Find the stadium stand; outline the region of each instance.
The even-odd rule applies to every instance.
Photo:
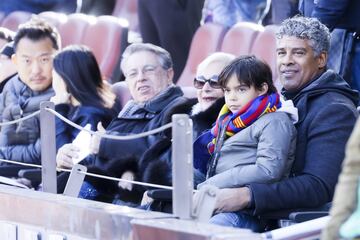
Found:
[[[253,23],[249,22],[240,22],[235,25],[231,27],[225,35],[222,43],[221,50],[223,52],[234,54],[236,56],[245,55],[250,53],[251,49],[256,38],[259,33],[264,31],[264,27],[258,24]]]
[[[279,27],[280,26],[274,25],[267,25],[262,32],[259,33],[254,42],[251,50],[250,53],[262,59],[266,62],[268,63],[272,70],[273,74],[273,80],[276,87],[279,91],[281,88],[281,84],[278,79],[278,77],[276,65],[276,32]]]
[[[104,78],[112,82],[116,82],[120,76],[113,76],[114,71],[119,65],[119,57],[121,56],[122,50],[126,47],[127,43],[127,36],[128,30],[126,24],[120,19],[113,16],[98,16],[95,24],[90,25],[86,30],[81,43],[91,48],[94,53],[96,57]]]
[[[32,14],[28,12],[20,11],[15,11],[6,16],[1,23],[1,26],[9,29],[15,31],[17,30],[18,25],[29,20]]]
[[[129,23],[129,28],[131,31],[135,31],[137,32],[139,30],[137,8],[137,1],[131,0],[117,0],[116,3],[115,7],[113,11],[112,15],[116,17],[127,19]]]
[[[0,12],[0,25],[2,21],[4,19],[5,15],[3,12]]]
[[[114,92],[121,105],[122,108],[126,103],[128,101],[131,99],[131,96],[128,88],[126,83],[123,81],[115,83],[111,86],[113,92]]]
[[[190,49],[187,61],[184,69],[177,83],[177,85],[181,86],[184,92],[186,97],[196,97],[196,92],[193,86],[193,80],[195,76],[197,67],[199,63],[212,53],[220,50],[221,44],[226,30],[223,26],[210,23],[206,23],[208,24],[201,25],[196,32],[192,40]]]
[[[67,16],[65,14],[51,11],[46,11],[39,14],[37,15],[44,19],[55,27],[58,28],[59,26],[64,24],[67,20]]]
[[[90,25],[95,23],[96,22],[96,18],[91,16],[80,13],[74,13],[76,14],[72,14],[67,17],[67,21],[57,27],[61,36],[62,42],[62,46],[64,47],[71,44],[81,44],[86,30]]]

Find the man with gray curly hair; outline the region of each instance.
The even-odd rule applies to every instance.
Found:
[[[260,232],[267,222],[261,222],[262,216],[273,211],[291,211],[301,208],[318,208],[331,201],[344,156],[345,145],[351,133],[358,115],[356,108],[358,100],[358,93],[350,88],[343,78],[331,70],[327,70],[326,66],[329,46],[329,31],[326,26],[315,19],[300,17],[294,17],[283,22],[277,36],[277,64],[280,80],[283,85],[282,93],[285,98],[293,101],[299,112],[299,120],[296,126],[298,133],[295,160],[289,178],[285,178],[280,181],[269,184],[253,183],[240,188],[226,189],[220,189],[216,206],[216,212],[227,212],[240,211],[231,219],[225,220],[223,225],[255,229]],[[244,208],[250,210],[245,212]]]

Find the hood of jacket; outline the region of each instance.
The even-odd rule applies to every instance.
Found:
[[[283,89],[282,92],[286,99],[291,99],[296,104],[299,100],[301,98],[305,95],[309,97],[320,95],[329,92],[335,92],[343,95],[350,99],[356,107],[358,105],[359,97],[359,92],[350,88],[348,84],[341,76],[337,74],[332,70],[327,70],[321,75],[316,79],[314,80],[304,88],[297,93],[296,94],[292,94]]]
[[[119,114],[117,118],[134,119],[152,119],[157,113],[162,111],[168,104],[168,103],[172,101],[180,96],[183,96],[183,93],[180,87],[172,85],[167,88],[161,92],[156,96],[150,100],[144,103],[138,103],[133,100],[128,101]]]
[[[283,89],[282,93],[286,99],[291,99],[297,107],[301,106],[302,112],[299,113],[299,117],[298,124],[299,124],[303,121],[305,117],[305,113],[307,112],[308,102],[315,98],[319,97],[327,93],[335,93],[340,94],[347,98],[353,103],[355,108],[358,104],[359,99],[359,95],[358,91],[351,89],[350,87],[343,78],[332,70],[328,70],[311,82],[301,90],[296,93],[292,93],[287,91]]]

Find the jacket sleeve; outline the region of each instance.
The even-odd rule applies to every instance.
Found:
[[[307,130],[301,129],[307,132],[307,142],[306,151],[304,154],[304,163],[297,162],[296,164],[303,164],[303,170],[290,178],[284,179],[279,182],[270,184],[252,183],[249,186],[252,191],[255,208],[255,214],[260,214],[269,211],[284,209],[317,207],[331,201],[339,173],[341,169],[341,165],[344,155],[345,146],[354,126],[356,119],[356,113],[348,105],[336,103],[316,109],[317,113],[310,123]],[[297,140],[302,142],[302,139]]]
[[[291,121],[285,116],[287,119],[282,121],[278,118],[273,118],[265,124],[260,134],[257,149],[257,155],[255,164],[244,165],[240,165],[218,174],[210,178],[200,185],[198,186],[200,187],[204,184],[209,184],[214,185],[220,188],[231,188],[243,186],[247,184],[255,182],[258,183],[267,183],[277,181],[284,177],[284,175],[288,173],[290,165],[288,161],[293,161],[294,147],[296,136],[296,131]],[[291,152],[292,157],[288,157]],[[236,158],[236,153],[234,153],[234,157]]]
[[[5,159],[12,160],[20,162],[36,164],[41,164],[41,151],[40,140],[38,139],[34,144],[24,145],[17,145],[1,147],[0,150],[0,158]]]
[[[61,120],[57,118],[56,119],[56,142],[57,150],[62,146],[65,144],[70,143],[74,140],[74,139],[79,133],[81,131],[69,125]],[[96,132],[97,128],[97,123],[101,121],[102,119],[99,115],[93,114],[84,114],[75,119],[70,119],[80,126],[85,127],[86,123],[91,125],[91,130]],[[68,110],[70,109],[60,108],[56,111],[66,117],[68,114]]]
[[[319,20],[332,30],[336,25],[339,20],[345,13],[350,2],[350,0],[319,0],[317,4],[315,4],[312,14],[312,17],[318,18]]]

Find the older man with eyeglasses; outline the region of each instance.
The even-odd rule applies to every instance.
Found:
[[[127,47],[122,56],[121,67],[132,98],[123,108],[118,117],[114,119],[106,129],[106,133],[114,135],[130,135],[144,132],[155,129],[168,123],[171,121],[171,116],[176,113],[190,113],[193,102],[185,98],[181,89],[173,84],[173,79],[174,73],[172,60],[169,53],[165,50],[152,44],[146,43],[135,43]],[[132,140],[122,141],[103,138],[99,139],[94,136],[93,147],[93,154],[82,161],[82,164],[96,166],[96,168],[105,171],[106,175],[111,175],[128,179],[136,179],[142,181],[142,177],[146,175],[147,169],[152,164],[140,162],[140,158],[146,150],[156,142],[162,139],[171,139],[168,136],[169,130],[149,136]],[[60,149],[57,156],[57,161],[71,161],[78,153],[79,149],[75,146],[71,144],[67,144]],[[132,184],[126,184],[121,186],[126,189],[131,190]],[[61,191],[64,186],[62,186],[57,190]],[[108,168],[109,164],[113,167]],[[89,196],[82,196],[86,198]]]

